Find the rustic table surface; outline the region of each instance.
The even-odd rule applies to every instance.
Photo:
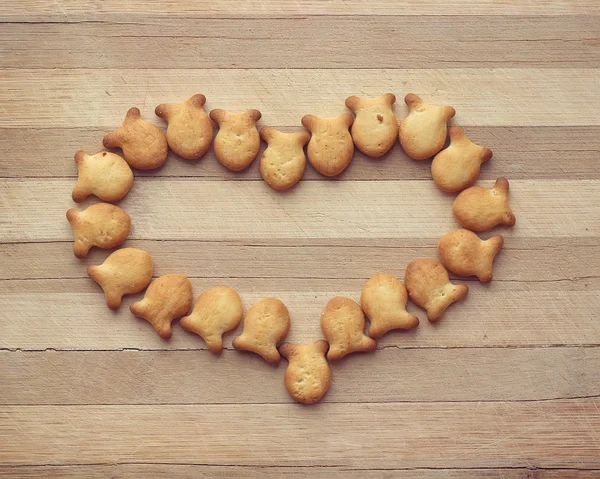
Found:
[[[0,4],[0,477],[322,477],[355,478],[600,477],[600,5],[597,1],[385,0],[164,2],[105,0],[26,0]],[[172,341],[162,341],[145,321],[134,318],[127,307],[142,296],[129,297],[116,314],[107,309],[99,287],[86,276],[86,265],[100,263],[109,253],[96,250],[83,262],[72,255],[72,232],[65,218],[77,174],[73,158],[75,150],[100,151],[103,134],[119,126],[128,107],[138,106],[144,118],[163,126],[152,110],[159,103],[180,101],[198,92],[208,96],[207,109],[260,109],[263,125],[297,128],[304,113],[332,116],[345,111],[344,99],[351,94],[368,96],[395,92],[397,118],[405,116],[404,94],[415,91],[430,102],[453,105],[458,112],[452,123],[463,126],[474,141],[494,149],[494,158],[482,168],[480,185],[488,186],[500,175],[509,178],[517,227],[499,231],[506,239],[489,286],[467,279],[471,294],[434,327],[414,304],[408,307],[423,320],[415,332],[387,334],[373,354],[351,356],[333,366],[333,385],[321,404],[306,408],[293,402],[283,386],[284,361],[275,369],[259,358],[232,350],[230,333],[222,356],[212,355],[200,339],[175,326]],[[133,228],[126,245],[149,250],[155,261],[155,275],[183,273],[191,277],[195,294],[222,283],[238,289],[245,306],[270,295],[283,299],[292,314],[291,341],[306,342],[320,338],[319,317],[324,304],[336,294],[358,299],[365,280],[379,270],[402,276],[407,262],[417,257],[434,257],[437,240],[456,225],[451,216],[452,196],[438,192],[430,178],[429,162],[409,161],[398,144],[378,161],[359,154],[340,179],[325,179],[308,166],[304,180],[289,193],[276,193],[261,180],[257,163],[238,175],[219,166],[212,151],[199,161],[189,163],[172,155],[163,169],[137,174],[133,189],[120,205],[132,216]]]

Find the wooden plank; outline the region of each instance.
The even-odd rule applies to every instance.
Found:
[[[192,69],[203,68],[373,68],[397,68],[400,60],[413,68],[438,68],[497,67],[592,68],[600,66],[600,49],[597,44],[598,19],[593,16],[572,16],[567,23],[562,16],[529,17],[465,16],[416,17],[412,16],[376,16],[364,17],[326,16],[325,17],[277,18],[203,19],[201,31],[195,18],[127,18],[125,22],[28,24],[4,24],[0,36],[3,52],[0,58],[0,68],[94,68]],[[360,42],[347,33],[361,31]],[[407,47],[406,38],[412,39]]]
[[[410,303],[408,309],[421,318],[421,324],[415,331],[391,333],[379,342],[379,347],[514,347],[564,345],[600,345],[600,323],[595,319],[600,308],[600,281],[596,279],[583,279],[576,281],[524,282],[494,281],[486,286],[474,281],[469,282],[470,293],[464,302],[452,306],[438,324],[430,324],[425,318],[422,310]],[[141,294],[126,298],[118,312],[107,309],[99,286],[90,279],[0,281],[0,309],[3,313],[0,348],[31,350],[56,349],[97,350],[132,348],[148,350],[163,349],[183,349],[202,350],[207,348],[200,338],[175,326],[171,341],[162,341],[146,321],[134,318],[128,310],[129,305],[140,298]],[[257,300],[270,296],[279,297],[288,306],[293,321],[288,340],[296,342],[310,342],[321,337],[319,322],[320,313],[328,300],[337,295],[345,295],[358,301],[365,279],[283,279],[279,278],[245,279],[229,278],[192,279],[195,296],[208,288],[223,284],[235,288],[240,294],[246,309]],[[233,332],[225,337],[225,346],[231,349],[231,339],[237,334]],[[403,275],[399,268],[390,272]]]
[[[54,3],[38,0],[26,0],[17,4],[3,3],[0,7],[0,21],[77,21],[116,18],[126,19],[141,14],[163,16],[183,16],[195,18],[242,16],[282,16],[297,15],[301,16],[320,15],[383,15],[387,16],[404,15],[562,15],[585,14],[600,14],[600,8],[595,0],[522,0],[518,2],[499,2],[495,0],[404,0],[400,2],[392,0],[376,0],[366,4],[360,0],[333,0],[325,2],[313,0],[299,2],[287,0],[269,0],[246,2],[238,2],[234,0],[210,0],[199,3],[192,0],[172,2],[149,3],[143,0],[129,0],[125,2],[117,0],[106,0],[99,3],[92,0],[63,0]]]
[[[301,182],[294,189],[282,194],[271,189],[262,182],[221,182],[198,180],[138,178],[132,190],[120,204],[132,217],[131,239],[179,240],[244,240],[260,238],[280,239],[423,238],[439,238],[456,226],[451,214],[451,206],[455,196],[441,193],[431,181],[367,181],[353,182],[335,181]],[[506,238],[565,237],[600,237],[600,182],[596,180],[565,181],[543,180],[517,180],[511,182],[511,206],[518,219],[517,227],[502,232]],[[0,242],[27,242],[72,240],[72,230],[63,215],[73,203],[69,195],[74,182],[68,179],[11,179],[0,182]],[[481,181],[481,185],[489,187],[493,182]]]
[[[9,438],[0,450],[0,462],[7,465],[88,464],[119,462],[169,463],[225,465],[312,466],[343,466],[353,468],[431,467],[435,468],[486,467],[565,467],[598,468],[600,464],[600,444],[597,433],[600,423],[600,410],[596,399],[526,403],[483,402],[474,407],[472,403],[354,404],[319,404],[308,408],[295,404],[269,405],[244,405],[62,406],[5,406],[0,411],[0,433]]]
[[[481,69],[437,68],[412,70],[320,69],[284,70],[236,69],[156,70],[115,70],[111,69],[59,70],[12,69],[0,71],[0,102],[4,111],[0,121],[0,128],[33,128],[46,127],[81,128],[85,127],[114,128],[121,124],[125,113],[132,105],[141,108],[143,117],[160,124],[153,112],[156,105],[163,102],[180,101],[199,91],[207,95],[207,110],[216,107],[234,110],[257,108],[263,112],[262,125],[299,126],[301,117],[308,113],[324,116],[333,116],[345,111],[344,100],[348,95],[378,95],[387,91],[394,92],[400,99],[410,91],[421,94],[427,101],[453,105],[458,111],[454,123],[469,126],[600,126],[600,83],[596,69],[518,69]],[[405,114],[405,107],[397,103],[397,114],[401,119]]]
[[[475,141],[492,149],[494,153],[493,161],[486,163],[481,172],[480,179],[495,179],[500,176],[516,179],[600,179],[598,160],[600,152],[600,127],[474,127],[466,127],[466,134]],[[77,170],[72,158],[75,151],[82,149],[92,153],[102,150],[102,139],[109,129],[100,130],[92,127],[67,129],[58,128],[38,129],[20,128],[0,130],[0,157],[10,157],[12,161],[0,162],[0,177],[77,177]],[[342,176],[344,181],[390,179],[431,179],[430,162],[409,161],[398,142],[384,158],[372,160],[356,150],[351,167]],[[231,172],[217,163],[212,148],[203,159],[193,162],[182,160],[172,153],[165,166],[157,171],[136,171],[136,176],[171,177],[194,177],[219,180],[251,180],[262,181],[256,160],[245,172]],[[303,180],[323,180],[322,176],[308,165]],[[280,127],[290,132],[294,128]],[[21,149],[19,145],[32,145]]]
[[[251,356],[234,351],[225,351],[220,357],[205,351],[168,351],[36,352],[5,352],[0,352],[0,362],[4,365],[0,371],[0,405],[137,404],[273,404],[294,402],[285,389],[282,378],[285,361],[276,370],[257,356]],[[455,349],[385,349],[369,355],[361,355],[333,364],[333,383],[323,402],[348,403],[467,401],[532,401],[600,396],[600,347],[585,348]],[[410,388],[405,384],[404,378],[410,378]]]
[[[527,478],[544,479],[597,479],[600,470],[558,469],[549,470],[521,467],[506,469],[495,468],[449,469],[349,469],[345,467],[323,467],[319,466],[291,467],[232,466],[150,464],[121,464],[91,465],[81,466],[77,465],[13,466],[0,466],[0,477],[26,479],[45,477],[64,479],[104,479],[108,477],[127,479],[146,479],[150,477],[167,477],[175,479],[217,478],[244,479],[295,479],[307,477],[337,479],[377,479],[381,478],[408,479],[519,479]]]
[[[367,279],[377,271],[391,271],[402,276],[404,267],[413,259],[419,257],[436,257],[437,239],[407,239],[339,240],[323,242],[318,240],[236,241],[227,242],[130,240],[126,245],[150,252],[155,264],[154,275],[159,276],[172,272],[184,272],[187,276],[197,278],[278,278]],[[600,270],[600,244],[597,239],[524,238],[512,237],[504,247],[504,252],[495,264],[494,277],[496,281],[537,282],[572,282],[597,277]],[[85,265],[102,263],[110,252],[96,249],[83,261],[74,257],[71,242],[55,243],[24,243],[0,244],[0,279],[66,279],[87,278]]]

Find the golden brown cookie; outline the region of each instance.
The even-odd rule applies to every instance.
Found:
[[[393,112],[392,107],[396,100],[395,94],[388,93],[376,98],[362,98],[355,96],[351,96],[346,99],[345,104],[356,116],[351,128],[351,132],[354,143],[360,151],[371,157],[380,157],[391,149],[396,141],[398,134],[398,122]]]
[[[370,320],[369,337],[376,339],[380,338],[388,332],[395,329],[411,329],[419,326],[419,319],[406,311],[408,296],[406,289],[400,280],[390,274],[378,273],[371,277],[364,286],[361,296],[361,308]]]
[[[277,349],[277,344],[285,338],[290,328],[290,320],[289,313],[283,302],[276,298],[266,298],[256,303],[250,307],[245,316],[243,326],[243,333],[232,341],[235,349],[254,352],[264,358],[269,364],[277,364],[280,360],[280,355]]]
[[[478,186],[473,186],[461,192],[456,198],[453,205],[453,216],[462,226],[473,231],[478,232],[486,231],[500,225],[511,227],[515,225],[516,219],[510,208],[508,201],[509,183],[507,179],[502,177],[497,179],[494,186],[491,190]]]
[[[330,346],[327,356],[327,360],[334,361],[341,359],[348,354],[355,352],[370,352],[376,350],[376,342],[371,338],[364,334],[365,324],[365,318],[362,310],[356,302],[346,297],[338,296],[330,300],[325,307],[322,313],[320,322],[322,331]]]
[[[311,136],[309,132],[305,130],[291,133],[287,133],[281,132],[272,127],[263,127],[260,131],[261,138],[267,142],[268,146],[261,157],[260,164],[260,171],[263,178],[267,184],[276,190],[284,190],[288,189],[297,183],[303,175],[306,163],[306,157],[304,153],[304,147],[309,141]]]
[[[90,206],[82,212],[72,208],[67,211],[66,216],[73,229],[75,238],[74,247],[74,253],[77,258],[82,258],[86,257],[91,247],[96,246],[100,248],[107,249],[113,248],[119,246],[126,238],[129,233],[131,223],[130,216],[123,210],[119,207],[108,203],[98,203]]]
[[[89,155],[84,151],[80,150],[75,155],[75,162],[78,168],[78,181],[72,192],[72,197],[75,202],[82,202],[90,195],[94,195],[103,201],[114,202],[123,198],[129,191],[133,183],[134,178],[132,170],[124,159],[118,155],[108,152],[101,152],[94,155]]]
[[[308,144],[307,151],[308,159],[313,167],[321,174],[331,177],[340,174],[348,166],[352,159],[354,151],[354,143],[351,135],[348,129],[353,122],[354,118],[352,114],[347,113],[331,118],[321,118],[314,115],[305,115],[302,119],[302,124],[312,132],[312,136]]]
[[[474,232],[464,229],[457,229],[448,233],[441,238],[438,244],[438,255],[446,268],[453,273],[460,276],[477,276],[482,283],[486,283],[492,280],[492,272],[493,262],[496,256],[501,250],[504,241],[502,236],[498,235],[493,236],[487,240],[481,240]]]
[[[188,331],[198,334],[206,343],[210,351],[214,353],[220,353],[223,349],[222,334],[237,328],[242,318],[243,310],[241,299],[236,291],[228,287],[220,286],[208,290],[202,293],[195,302],[193,310],[191,314],[180,319],[179,324]]]
[[[399,130],[399,137],[402,146],[407,155],[416,160],[423,160],[431,157],[440,151],[443,147],[446,141],[447,133],[447,123],[455,114],[454,108],[450,106],[442,106],[426,104],[421,98],[411,93],[405,96],[405,102],[409,108],[409,112],[406,118],[401,122]]]
[[[184,159],[193,160],[200,158],[208,151],[213,138],[213,125],[203,108],[207,98],[201,94],[196,94],[184,102],[175,104],[161,104],[156,107],[155,114],[167,121],[168,125],[166,136],[168,145],[173,152]]]
[[[153,269],[152,257],[145,251],[133,248],[124,248],[116,251],[107,257],[103,264],[99,265],[92,265],[88,267],[88,276],[98,283],[104,291],[108,307],[114,310],[120,306],[123,296],[127,294],[135,294],[145,289],[151,281]]]
[[[442,191],[449,192],[458,192],[474,184],[480,172],[480,165],[492,158],[493,152],[488,148],[477,145],[471,142],[464,133],[463,129],[457,126],[449,127],[450,143],[448,147],[437,154],[434,158],[431,167],[432,175],[435,183]]]
[[[331,385],[331,369],[325,357],[329,347],[327,341],[320,340],[310,344],[302,344],[284,343],[279,347],[279,351],[289,362],[284,378],[285,385],[290,395],[297,401],[304,404],[312,404],[318,402],[325,394]]]
[[[405,274],[405,285],[411,299],[416,305],[426,310],[429,321],[434,322],[438,321],[442,316],[446,309],[454,302],[464,299],[468,293],[468,287],[463,284],[454,285],[449,281],[449,277],[447,271],[441,263],[434,259],[415,259],[407,267]]]
[[[188,312],[192,304],[193,298],[191,281],[185,276],[180,274],[170,274],[162,276],[151,282],[142,300],[131,305],[130,310],[134,315],[142,318],[149,322],[163,339],[169,339],[172,335],[172,329],[171,324],[173,320],[179,318]]]
[[[121,127],[108,134],[104,138],[103,143],[106,148],[121,148],[125,159],[130,166],[142,170],[146,170],[158,168],[166,162],[168,153],[168,147],[166,138],[163,132],[156,126],[141,119],[141,114],[139,109],[134,107],[129,110]]]
[[[214,143],[214,151],[219,162],[232,171],[240,171],[249,166],[256,157],[260,148],[260,137],[255,124],[261,119],[261,112],[255,109],[240,113],[233,113],[220,109],[215,109],[210,112],[210,117],[220,128],[216,136]]]

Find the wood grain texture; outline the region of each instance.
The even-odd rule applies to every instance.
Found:
[[[0,128],[42,128],[46,127],[77,128],[89,127],[113,129],[121,125],[126,111],[134,105],[141,109],[143,118],[161,125],[161,121],[153,113],[158,103],[177,102],[201,91],[207,98],[206,109],[221,108],[234,111],[256,107],[264,113],[260,125],[300,126],[300,120],[307,112],[325,117],[337,115],[345,111],[344,100],[349,95],[377,96],[389,91],[401,99],[409,92],[419,93],[427,101],[455,106],[457,113],[453,120],[455,124],[471,126],[600,126],[600,109],[598,103],[600,84],[596,69],[586,68],[553,69],[513,68],[476,69],[464,68],[408,69],[271,69],[200,69],[184,70],[86,69],[39,70],[23,68],[2,71]],[[396,103],[396,115],[402,119],[407,113],[402,101]]]
[[[258,357],[227,350],[221,356],[204,351],[142,351],[58,352],[0,352],[0,361],[3,365],[0,375],[0,405],[55,405],[86,404],[105,405],[128,404],[217,404],[221,403],[268,404],[293,403],[283,384],[284,360],[278,368],[271,367]],[[366,355],[356,355],[335,365],[332,387],[322,402],[359,403],[465,401],[536,401],[600,396],[600,347],[580,348],[542,348],[404,349],[387,348],[376,352],[372,358]]]
[[[315,240],[281,239],[271,240],[258,238],[252,241],[166,241],[128,240],[126,245],[150,252],[155,264],[154,275],[159,276],[173,272],[183,272],[192,278],[269,278],[367,279],[376,272],[389,271],[402,277],[405,265],[417,257],[436,257],[437,239],[379,239]],[[549,282],[576,283],[588,279],[597,279],[600,268],[600,243],[597,238],[579,238],[575,240],[559,238],[522,238],[514,235],[503,247],[504,252],[494,265],[495,281],[534,283]],[[74,258],[71,241],[57,243],[18,243],[0,244],[0,280],[59,279],[87,278],[86,265],[102,263],[111,251],[93,249],[85,260]],[[560,263],[554,261],[557,257],[562,259]]]
[[[371,181],[349,182],[339,181],[301,182],[294,188],[282,194],[271,189],[263,182],[222,182],[178,179],[170,180],[137,178],[129,194],[119,205],[133,217],[130,239],[183,240],[233,240],[259,238],[303,239],[378,238],[440,238],[448,231],[457,226],[451,215],[451,206],[455,196],[439,192],[431,181]],[[519,236],[523,238],[577,236],[588,238],[600,236],[600,204],[598,200],[599,180],[559,181],[516,180],[511,182],[511,207],[517,218],[517,227],[502,232],[505,237]],[[70,197],[73,181],[61,179],[49,180],[25,179],[4,181],[0,187],[0,241],[7,242],[72,240],[72,230],[63,215],[73,204]],[[30,198],[26,204],[14,203],[16,198]],[[483,181],[482,186],[490,187],[493,182]]]
[[[596,278],[574,281],[544,282],[514,282],[494,281],[486,286],[474,281],[469,282],[470,293],[466,299],[448,309],[442,321],[434,325],[426,320],[422,310],[409,303],[409,310],[421,318],[420,326],[410,332],[391,333],[378,342],[381,347],[482,347],[588,345],[600,345],[600,323],[595,320],[595,312],[600,306],[600,282]],[[146,321],[134,318],[128,310],[130,304],[142,295],[127,296],[117,313],[107,309],[100,287],[90,279],[0,281],[0,307],[6,318],[0,338],[0,348],[31,350],[58,349],[88,350],[93,349],[206,349],[205,343],[198,337],[175,326],[171,341],[161,340]],[[310,342],[322,337],[318,319],[327,301],[338,294],[358,300],[366,279],[331,279],[231,278],[191,279],[195,295],[211,287],[224,284],[234,288],[240,293],[245,309],[258,300],[271,296],[279,297],[288,307],[293,321],[288,339],[293,342]],[[225,336],[225,346],[231,348],[233,332]],[[402,268],[390,272],[402,275]]]
[[[490,180],[505,176],[511,179],[600,179],[598,160],[600,156],[600,127],[484,127],[473,126],[465,128],[466,135],[474,141],[494,150],[494,159],[484,165],[479,178]],[[92,128],[44,128],[40,129],[18,128],[0,129],[0,155],[10,157],[13,161],[0,162],[0,177],[77,177],[77,169],[74,162],[69,161],[77,150],[84,149],[91,154],[103,149],[102,138],[111,130]],[[413,180],[431,180],[430,162],[411,161],[404,153],[398,142],[383,158],[374,160],[356,150],[351,165],[342,175],[343,181],[392,179]],[[231,172],[218,163],[212,149],[199,161],[186,161],[171,153],[165,166],[155,171],[135,171],[136,176],[201,178],[219,181],[262,181],[259,170],[259,161],[254,161],[249,168],[241,172]],[[308,164],[302,181],[324,180],[322,176]],[[279,127],[283,130],[293,131],[299,128]],[[30,145],[30,148],[17,148],[16,145]],[[260,157],[266,145],[262,141]]]
[[[315,0],[302,1],[292,0],[266,0],[247,2],[239,2],[235,0],[209,0],[201,2],[186,0],[156,4],[150,3],[143,0],[129,0],[125,2],[117,0],[106,0],[99,3],[92,0],[62,0],[51,3],[39,0],[26,0],[17,4],[3,3],[0,8],[0,18],[4,21],[61,21],[93,19],[110,17],[126,18],[143,13],[147,15],[160,16],[183,16],[193,18],[204,18],[217,16],[234,17],[274,16],[345,15],[381,15],[385,16],[406,15],[547,15],[600,14],[600,8],[594,0],[522,0],[518,2],[509,2],[493,0],[405,0],[401,1],[387,0],[375,0],[366,4],[360,0],[331,0],[326,2]]]
[[[597,434],[600,423],[600,411],[596,399],[527,403],[481,402],[474,407],[473,403],[352,404],[318,404],[309,410],[297,404],[273,405],[246,405],[58,406],[4,406],[0,412],[0,433],[11,438],[0,451],[0,462],[8,465],[79,464],[95,464],[102,462],[136,461],[154,463],[270,465],[334,465],[354,468],[465,467],[477,463],[480,467],[527,466],[533,461],[535,466],[557,468],[576,464],[581,468],[600,468],[600,444]]]
[[[572,16],[567,23],[561,16],[532,17],[487,15],[430,17],[398,16],[340,17],[336,16],[264,19],[204,19],[200,31],[197,20],[188,18],[127,18],[125,23],[106,23],[6,24],[0,32],[0,42],[3,46],[0,68],[14,68],[24,64],[29,68],[140,68],[149,69],[248,68],[279,68],[283,66],[299,69],[322,68],[398,68],[399,61],[414,68],[435,68],[442,64],[446,68],[489,67],[596,68],[600,66],[598,18],[590,16]],[[361,32],[359,42],[351,32]],[[319,32],[318,41],[308,32]],[[418,34],[426,29],[428,33],[426,38]]]
[[[600,75],[599,2],[591,0],[400,0],[286,0],[149,2],[145,0],[26,0],[0,3],[0,427],[0,477],[129,478],[174,477],[273,478],[277,477],[570,479],[600,477],[600,321]],[[263,124],[295,131],[306,113],[329,117],[346,111],[343,100],[350,95],[375,96],[387,91],[397,94],[396,118],[405,117],[404,95],[414,91],[433,103],[453,105],[458,112],[452,123],[463,126],[474,141],[494,149],[494,159],[483,166],[479,183],[488,187],[499,175],[509,178],[517,227],[496,230],[507,239],[488,286],[468,278],[469,296],[433,326],[410,301],[407,308],[422,319],[417,330],[387,334],[373,354],[355,355],[333,365],[333,386],[320,405],[306,408],[293,403],[283,387],[284,361],[274,369],[255,356],[233,351],[229,332],[222,356],[211,355],[202,340],[175,325],[172,341],[161,341],[147,322],[133,317],[127,307],[143,295],[128,296],[117,313],[107,309],[99,286],[84,275],[86,265],[100,263],[110,252],[95,250],[82,262],[72,256],[72,233],[64,217],[77,173],[72,157],[76,150],[100,151],[103,135],[120,125],[127,109],[138,105],[144,118],[165,129],[153,110],[158,103],[180,101],[198,92],[208,96],[207,110],[260,108]],[[409,161],[398,144],[380,161],[357,154],[348,170],[336,180],[326,180],[309,166],[301,184],[288,194],[277,194],[261,182],[257,162],[240,175],[224,170],[210,151],[201,161],[187,162],[172,155],[164,169],[136,174],[134,189],[121,204],[132,216],[134,228],[126,244],[150,251],[156,263],[155,274],[184,273],[191,277],[195,294],[223,283],[239,290],[245,307],[274,294],[287,303],[293,320],[289,340],[307,343],[321,337],[318,318],[325,303],[338,293],[357,300],[366,279],[379,270],[402,277],[406,263],[417,257],[434,257],[437,239],[456,224],[449,213],[454,196],[441,194],[430,180],[430,162]]]

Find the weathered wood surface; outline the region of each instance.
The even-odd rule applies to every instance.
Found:
[[[600,272],[600,3],[589,0],[499,2],[491,0],[365,1],[148,1],[28,0],[0,5],[0,477],[127,478],[186,477],[474,478],[590,479],[600,476]],[[419,329],[386,335],[373,354],[355,355],[333,365],[333,386],[320,405],[306,408],[293,403],[283,385],[284,362],[274,369],[255,357],[232,350],[233,332],[225,336],[225,352],[212,356],[201,339],[175,326],[172,341],[162,341],[145,321],[133,318],[127,307],[142,295],[129,296],[117,313],[107,310],[100,288],[84,274],[86,265],[100,263],[110,252],[93,250],[83,262],[72,256],[72,235],[64,216],[77,173],[72,157],[76,150],[99,151],[103,135],[120,125],[127,109],[138,105],[145,119],[165,128],[153,112],[157,103],[179,101],[201,91],[208,97],[207,108],[261,109],[261,124],[296,130],[304,113],[331,116],[343,112],[346,95],[376,95],[389,91],[397,94],[396,114],[400,120],[407,112],[401,98],[412,90],[432,102],[453,105],[458,112],[452,123],[463,126],[474,141],[494,149],[494,158],[482,167],[480,184],[490,186],[499,175],[509,178],[517,225],[513,230],[497,229],[506,239],[489,286],[466,278],[471,291],[466,301],[451,307],[442,322],[432,326],[413,303],[408,308],[422,319]],[[273,192],[261,181],[257,161],[245,173],[230,173],[218,164],[212,151],[199,161],[188,162],[171,155],[165,167],[153,172],[137,172],[133,190],[120,204],[134,219],[127,245],[149,250],[155,261],[155,275],[184,272],[191,278],[195,294],[221,283],[237,288],[246,308],[259,299],[276,294],[288,305],[292,318],[290,341],[311,341],[320,337],[319,314],[330,297],[341,294],[357,300],[366,279],[379,270],[402,276],[407,263],[416,257],[434,257],[438,238],[456,225],[450,214],[453,196],[441,194],[430,180],[430,162],[412,162],[397,144],[386,157],[374,161],[358,153],[342,177],[328,181],[309,167],[301,184],[285,195]]]

